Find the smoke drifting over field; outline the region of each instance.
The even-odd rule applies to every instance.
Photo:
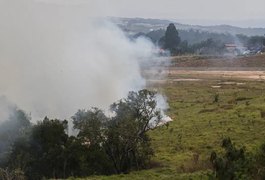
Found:
[[[151,59],[153,47],[151,43],[143,39],[139,39],[134,42],[129,41],[125,36],[121,30],[112,24],[101,19],[94,18],[101,12],[95,13],[97,5],[93,3],[83,5],[73,3],[60,1],[43,1],[23,0],[0,0],[0,94],[5,96],[27,112],[31,113],[33,117],[42,118],[45,116],[61,118],[68,118],[74,114],[79,108],[89,108],[93,106],[105,108],[113,102],[127,95],[128,91],[133,90],[138,90],[145,87],[145,81],[140,72],[140,63]]]

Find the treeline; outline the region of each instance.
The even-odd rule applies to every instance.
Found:
[[[232,41],[235,37],[233,35],[229,34],[209,32],[205,31],[193,30],[195,29],[186,30],[178,29],[179,37],[180,37],[182,41],[186,41],[191,45],[197,44],[208,39],[212,39],[216,41],[220,41],[223,43],[231,43],[231,39]],[[158,29],[147,33],[138,33],[133,37],[145,36],[150,39],[153,43],[157,44],[161,38],[165,35],[166,30],[162,29]]]
[[[265,41],[265,36],[251,36],[251,37],[240,34],[236,35],[215,33],[211,32],[195,30],[192,29],[188,30],[177,30],[174,24],[171,23],[166,30],[162,29],[152,31],[148,33],[138,33],[132,38],[136,38],[142,36],[147,38],[151,40],[155,44],[160,47],[166,50],[169,50],[172,55],[191,54],[216,55],[222,55],[228,52],[226,48],[225,49],[225,44],[235,44],[236,46],[243,47],[250,50],[255,50],[256,52],[260,51],[264,51]],[[170,45],[173,47],[168,48],[167,43],[170,41],[175,41],[175,43]]]
[[[150,167],[150,161],[153,154],[153,150],[150,145],[150,139],[147,132],[157,126],[161,120],[160,110],[156,109],[156,94],[147,90],[142,90],[138,92],[130,92],[127,98],[121,100],[111,105],[111,117],[107,116],[103,111],[97,108],[93,108],[89,110],[80,110],[72,117],[74,130],[78,132],[76,136],[69,136],[68,121],[64,120],[46,118],[34,125],[30,124],[29,118],[23,111],[17,110],[14,113],[16,117],[10,119],[0,126],[5,128],[0,131],[1,159],[0,179],[23,179],[36,180],[46,178],[52,178],[83,177],[91,175],[106,175],[123,173],[127,173],[133,170],[138,170]],[[8,141],[7,136],[13,136]]]
[[[211,38],[196,44],[190,45],[189,45],[188,41],[184,40],[184,41],[179,37],[179,33],[176,28],[174,24],[170,23],[167,29],[164,36],[159,39],[158,45],[163,49],[169,51],[171,55],[193,54],[203,54],[220,55],[224,54],[226,49],[224,43],[221,41],[211,39]]]
[[[249,37],[242,34],[238,34],[237,36],[236,34],[236,40],[243,45],[242,46],[248,47],[246,48],[250,49],[257,48],[263,48],[261,47],[265,46],[265,33],[264,36],[253,36]]]

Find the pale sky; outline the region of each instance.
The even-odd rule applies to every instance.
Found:
[[[83,10],[88,9],[85,11],[91,11],[93,15],[102,16],[134,17],[152,18],[177,20],[183,23],[208,24],[225,24],[225,23],[244,26],[250,26],[265,27],[265,0],[23,0],[26,1],[32,1],[46,3],[70,5],[75,5],[80,6]]]
[[[224,23],[230,21],[238,24],[243,21],[246,21],[252,24],[264,23],[260,25],[264,26],[265,24],[265,0],[109,0],[113,3],[117,13],[121,16],[138,17],[148,17],[159,18],[172,19],[197,20],[202,23],[206,22],[207,19],[211,23]]]
[[[179,18],[192,19],[196,18],[201,19],[229,19],[236,20],[240,19],[265,18],[265,0],[160,0],[134,0],[130,1],[126,0],[113,0],[113,2],[117,8],[120,13],[125,15],[132,16],[136,16],[136,15],[149,17],[147,16],[166,18]]]

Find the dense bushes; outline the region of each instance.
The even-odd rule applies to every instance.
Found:
[[[223,149],[224,147],[225,153],[223,156],[218,156],[216,152],[212,152],[211,157],[210,159],[213,166],[215,177],[218,179],[224,180],[243,179],[249,179],[251,174],[250,172],[251,168],[251,164],[249,159],[248,158],[245,153],[245,151],[243,148],[237,149],[234,144],[233,145],[230,139],[231,138],[224,138],[222,144]]]
[[[256,158],[256,167],[257,177],[261,179],[265,179],[265,143],[263,144],[262,144],[258,151],[255,160]]]
[[[161,119],[160,112],[156,107],[155,93],[146,90],[142,90],[138,92],[130,92],[127,98],[111,105],[112,117],[106,116],[102,110],[95,108],[88,110],[80,110],[72,117],[75,129],[79,131],[76,137],[67,135],[68,122],[55,119],[48,119],[47,117],[42,121],[31,127],[26,135],[16,139],[12,146],[11,150],[8,154],[8,160],[6,164],[2,166],[5,170],[7,167],[10,171],[3,171],[2,175],[8,175],[7,172],[11,175],[19,170],[29,179],[36,180],[44,178],[65,178],[71,176],[84,176],[102,174],[107,175],[117,173],[126,173],[132,170],[138,170],[149,167],[150,159],[153,154],[153,150],[150,146],[150,139],[146,132],[157,126]]]
[[[229,138],[225,138],[222,142],[222,147],[225,151],[224,154],[219,155],[215,152],[211,152],[210,162],[211,160],[213,170],[213,174],[209,175],[209,179],[231,180],[246,179],[265,179],[265,143],[260,146],[257,153],[253,154],[247,153],[244,148],[236,148],[235,146]]]

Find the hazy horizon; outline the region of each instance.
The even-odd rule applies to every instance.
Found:
[[[265,13],[264,9],[265,5],[265,1],[261,0],[225,0],[221,1],[213,0],[202,0],[198,1],[190,0],[165,0],[161,1],[145,0],[123,1],[125,0],[93,0],[89,1],[83,0],[31,0],[38,3],[53,4],[68,6],[78,6],[82,9],[86,9],[99,12],[96,14],[101,17],[126,17],[131,18],[138,17],[143,18],[176,20],[177,22],[189,24],[204,25],[214,25],[225,24],[243,27],[265,27]]]
[[[124,2],[120,2],[123,0],[113,0],[113,2],[117,2],[116,7],[117,13],[129,17],[136,17],[152,18],[176,20],[177,22],[190,24],[207,25],[214,25],[225,24],[243,27],[265,27],[265,12],[263,7],[265,7],[265,1],[261,0],[241,0],[243,1],[235,0],[225,0],[221,1],[213,0],[202,0],[198,1],[190,0],[178,0],[174,1],[170,0],[158,1],[145,0],[141,1],[139,0]]]
[[[146,17],[140,17],[134,16],[136,17],[116,16],[111,16],[109,17],[118,18],[126,18],[133,19],[135,18],[150,19],[166,20],[171,21],[177,23],[189,25],[208,26],[209,26],[228,25],[237,27],[246,28],[265,28],[265,18],[264,20],[260,19],[244,20],[239,21],[233,20],[216,20],[198,19],[176,19],[164,18]]]

